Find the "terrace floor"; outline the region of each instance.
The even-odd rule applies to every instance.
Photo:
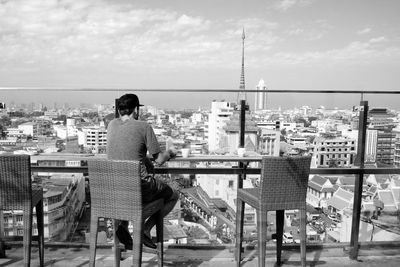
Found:
[[[399,244],[381,243],[374,242],[366,245],[361,245],[358,260],[350,260],[345,246],[333,244],[331,245],[313,245],[307,247],[307,266],[319,266],[323,267],[344,266],[383,266],[387,267],[392,266],[399,266],[400,262],[400,248]],[[164,266],[188,266],[192,267],[215,266],[222,267],[235,265],[234,256],[234,246],[228,246],[215,247],[203,246],[175,245],[165,246],[164,259]],[[45,250],[45,266],[79,267],[88,265],[89,261],[89,250],[87,245],[82,246],[76,245],[69,247],[49,244]],[[22,247],[18,246],[7,250],[7,259],[0,259],[0,267],[7,266],[22,266],[23,254]],[[286,246],[282,252],[283,266],[300,266],[300,257],[299,248],[294,246]],[[114,266],[114,261],[112,248],[98,248],[96,266]],[[253,248],[247,248],[245,251],[245,259],[242,266],[249,267],[257,266],[257,250]],[[142,266],[157,266],[157,259],[156,254],[149,249],[144,248],[143,261]],[[266,266],[276,266],[275,257],[275,247],[268,244]],[[38,266],[38,252],[36,246],[32,250],[32,262],[31,266]],[[127,259],[121,261],[121,266],[132,266],[132,260],[126,252],[121,255]]]

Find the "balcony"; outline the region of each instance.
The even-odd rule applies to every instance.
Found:
[[[395,266],[400,259],[400,238],[399,241],[358,242],[357,249],[357,260],[352,260],[352,248],[350,242],[307,242],[307,259],[309,265],[334,266],[373,266],[384,263],[388,266]],[[234,244],[208,245],[200,245],[188,244],[176,245],[166,244],[165,249],[165,259],[166,265],[177,266],[214,266],[218,264],[222,266],[232,266],[234,262]],[[88,263],[89,248],[87,243],[77,242],[59,242],[47,241],[46,246],[45,257],[47,263],[51,262],[52,266],[82,266]],[[158,167],[155,172],[159,174],[207,174],[230,175],[252,175],[260,173],[260,169],[256,167],[240,168],[219,168],[213,167],[209,168],[181,167]],[[366,169],[356,167],[352,168],[315,168],[311,169],[311,174],[380,174],[385,173],[400,174],[400,169],[392,168]],[[19,266],[22,260],[22,250],[20,241],[12,241],[5,243],[11,247],[7,252],[7,259],[0,259],[0,266]],[[228,162],[237,161],[239,157],[215,156],[192,156],[188,158],[178,158],[171,162],[174,166],[181,163],[218,162]],[[32,165],[32,172],[42,172],[87,173],[87,166],[61,167],[53,167]],[[299,246],[295,244],[284,244],[283,261],[284,266],[299,265]],[[112,244],[102,244],[98,254],[99,266],[113,266]],[[257,266],[257,253],[255,247],[251,242],[245,245],[245,266]],[[275,245],[271,240],[267,246],[267,265],[275,264]],[[144,266],[153,266],[156,255],[149,249],[144,249]],[[253,156],[241,158],[241,162],[248,163],[253,162],[257,163],[262,158]],[[131,266],[129,258],[122,262],[121,266]],[[33,262],[38,261],[37,255],[33,253]],[[129,257],[129,254],[123,253],[122,257]],[[59,155],[56,160],[61,160]],[[82,158],[77,155],[77,160]],[[33,156],[39,158],[42,156]],[[70,159],[69,155],[66,159]]]
[[[318,265],[325,266],[375,266],[384,264],[388,266],[397,266],[400,259],[400,239],[393,241],[368,241],[360,240],[361,224],[367,223],[360,212],[362,189],[362,181],[364,176],[372,174],[377,175],[400,174],[400,168],[366,168],[363,162],[356,167],[340,168],[312,168],[311,174],[320,175],[350,175],[354,177],[353,191],[354,205],[356,212],[350,215],[350,241],[344,242],[333,242],[329,240],[321,240],[317,242],[307,242],[307,256],[308,264],[312,266]],[[156,173],[170,175],[228,175],[237,177],[236,184],[240,184],[245,177],[248,181],[251,175],[256,176],[261,172],[256,163],[260,161],[260,156],[248,156],[239,159],[235,156],[227,156],[198,155],[187,158],[178,158],[169,166],[156,168]],[[165,245],[165,260],[167,266],[232,266],[234,262],[234,244],[207,245],[183,244],[181,245]],[[46,242],[45,261],[47,265],[56,266],[83,266],[88,264],[88,244],[80,241],[74,242],[56,242],[51,240]],[[20,266],[22,259],[21,241],[10,241],[5,244],[11,247],[7,252],[8,259],[0,259],[0,266]],[[46,173],[81,173],[86,174],[88,170],[86,165],[65,167],[59,166],[52,167],[33,164],[32,171]],[[283,261],[284,266],[299,265],[299,247],[295,244],[284,244]],[[32,156],[38,161],[42,159],[65,160],[76,162],[84,162],[90,156],[77,154],[66,156],[59,155],[43,156]],[[112,245],[104,244],[98,253],[98,260],[105,266],[113,265]],[[243,266],[256,266],[257,260],[257,253],[253,244],[249,242],[245,249],[246,260]],[[271,239],[267,246],[267,260],[269,265],[275,264],[275,245]],[[155,255],[150,249],[145,249],[144,260],[144,266],[154,266]],[[385,226],[375,224],[374,228],[386,227],[398,234],[399,223]],[[211,163],[221,163],[232,162],[236,164],[235,168],[229,167],[213,167]],[[122,266],[131,266],[130,259],[122,261]],[[365,149],[365,138],[359,142],[362,146],[357,149]],[[38,260],[36,253],[32,253],[34,265]],[[207,163],[207,167],[198,165],[200,162]],[[287,92],[275,91],[280,94]]]

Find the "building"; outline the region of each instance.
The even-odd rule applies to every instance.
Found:
[[[312,166],[321,167],[334,167],[332,166],[341,167],[348,167],[353,166],[356,155],[356,139],[338,138],[330,138],[318,137],[314,139],[313,146],[313,155]]]
[[[255,106],[254,111],[263,110],[267,109],[267,88],[263,79],[261,79],[256,87],[257,93],[256,91],[255,98]]]
[[[309,180],[308,185],[307,194],[307,198],[306,200],[309,205],[316,207],[327,208],[327,200],[331,198],[336,190],[334,186],[331,181],[327,178],[322,176],[316,175],[315,175]]]
[[[103,126],[94,126],[90,127],[86,127],[82,129],[83,135],[79,141],[79,144],[83,143],[84,148],[90,149],[94,154],[100,153],[104,153],[107,143],[107,131],[105,127]]]
[[[43,206],[44,210],[44,236],[46,240],[61,241],[66,241],[74,229],[74,228],[82,211],[82,206],[85,200],[85,183],[82,175],[78,176],[69,174],[58,174],[42,181],[44,192]],[[4,219],[4,232],[5,236],[23,236],[23,212],[20,210],[15,210],[13,211],[4,211],[3,215]],[[34,227],[33,235],[37,235],[37,229]],[[36,217],[34,216],[33,221],[33,225],[36,225]]]
[[[378,130],[372,129],[367,129],[366,134],[365,156],[365,161],[370,162],[376,162],[377,152],[377,146],[378,134]]]
[[[45,237],[57,241],[66,241],[74,229],[76,223],[81,215],[83,203],[85,202],[85,181],[83,175],[58,174],[56,175],[52,175],[50,179],[42,182],[44,189],[44,211]]]
[[[223,101],[213,101],[211,105],[211,111],[209,115],[208,126],[208,146],[209,151],[216,151],[219,147],[220,142],[225,134],[224,126],[225,126],[230,117],[233,113],[235,107],[234,103]]]
[[[32,137],[37,137],[37,124],[33,122],[28,122],[18,125],[18,129],[21,130],[24,135]]]
[[[377,134],[376,153],[376,162],[379,163],[391,166],[395,165],[394,164],[395,153],[396,143],[396,133],[391,130],[387,129],[388,130],[378,130]]]
[[[225,149],[231,153],[235,153],[240,145],[240,116],[239,112],[235,111],[227,122],[224,128],[226,135],[226,142],[220,144],[220,148]],[[250,114],[246,113],[245,123],[244,140],[244,148],[248,151],[252,151],[256,152],[258,150],[259,136],[259,129],[256,123],[251,119]]]
[[[394,166],[396,167],[400,167],[400,133],[396,133],[395,145],[394,158]]]
[[[370,128],[382,130],[387,129],[391,129],[395,127],[396,125],[394,118],[395,118],[395,115],[390,113],[388,109],[384,108],[372,108],[368,113],[368,119],[369,123],[368,127]]]
[[[227,203],[231,209],[236,210],[237,184],[237,175],[219,175],[201,174],[197,174],[196,179],[197,185],[203,189],[207,194],[211,198],[217,198],[221,199]],[[246,206],[245,211],[245,218],[246,224],[255,224],[256,220],[256,214],[255,209],[249,206]],[[243,188],[250,188],[254,186],[251,181],[251,177],[246,177],[249,179],[243,180]],[[204,163],[199,167],[205,167],[209,166],[214,168],[219,166],[222,167],[226,167],[225,165],[230,164],[226,162],[224,166],[219,163],[208,164]]]
[[[287,142],[294,147],[301,149],[306,150],[308,146],[308,139],[307,137],[303,137],[298,135],[295,135],[287,137]]]
[[[280,131],[278,130],[273,130],[266,128],[260,128],[259,146],[258,151],[262,154],[264,155],[279,156],[280,148]]]
[[[4,131],[6,134],[7,139],[26,139],[26,134],[25,136],[24,131],[18,128],[8,128]]]

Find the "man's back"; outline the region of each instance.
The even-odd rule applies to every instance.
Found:
[[[160,152],[159,144],[152,128],[148,123],[132,119],[126,120],[124,121],[118,118],[111,121],[107,130],[107,155],[109,159],[122,160],[138,160],[142,161],[146,155],[148,150],[151,155],[156,154]]]

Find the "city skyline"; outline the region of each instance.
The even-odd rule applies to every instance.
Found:
[[[400,4],[396,1],[345,1],[341,2],[305,0],[263,1],[224,1],[147,1],[138,3],[124,0],[114,1],[2,1],[0,13],[0,48],[2,52],[0,68],[0,87],[59,88],[120,88],[122,94],[126,88],[158,88],[162,89],[187,88],[234,89],[239,88],[241,65],[241,40],[243,27],[246,31],[245,54],[246,89],[255,89],[260,79],[264,79],[267,89],[279,89],[396,90],[399,79],[395,70],[399,68],[400,56],[399,19],[396,13]],[[44,94],[40,92],[23,94],[1,91],[2,98],[25,102],[44,100],[51,103],[61,98],[66,102],[77,103],[83,98],[90,98],[97,103],[109,103],[109,99],[117,98],[119,93]],[[140,92],[147,104],[165,108],[193,106],[192,95],[187,93],[180,94],[177,99],[172,92],[160,100],[157,94]],[[312,105],[308,94],[297,97],[270,97],[267,104],[275,108],[279,106]],[[358,105],[360,96],[349,102],[348,97],[327,95],[311,99],[316,103],[330,107]],[[196,106],[208,107],[211,99],[236,101],[236,94],[196,95]],[[375,105],[395,107],[399,97],[387,97]],[[254,93],[248,101],[252,106]]]

